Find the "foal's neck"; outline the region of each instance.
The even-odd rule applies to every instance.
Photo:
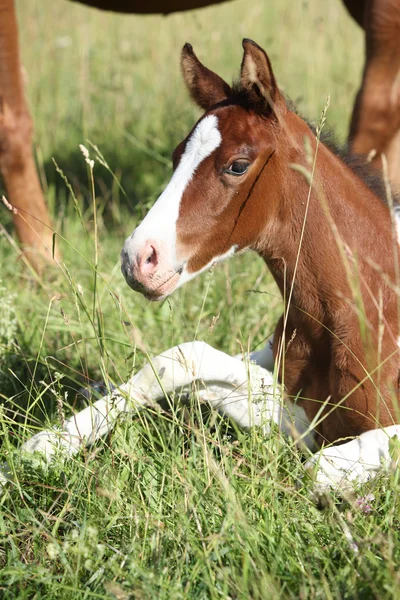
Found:
[[[266,262],[286,301],[292,288],[291,305],[303,314],[311,315],[315,322],[330,326],[336,321],[338,311],[349,311],[348,305],[353,299],[350,282],[353,275],[360,280],[362,289],[366,285],[377,298],[380,288],[384,286],[382,278],[371,265],[375,263],[394,282],[394,267],[390,212],[387,206],[336,156],[321,143],[318,152],[311,194],[309,181],[304,171],[310,171],[304,148],[304,135],[312,139],[312,135],[306,124],[294,115],[303,126],[296,143],[289,148],[276,197],[277,217],[267,227],[261,243],[257,249]],[[293,164],[300,165],[302,170],[293,169]],[[315,151],[315,138],[312,143]]]

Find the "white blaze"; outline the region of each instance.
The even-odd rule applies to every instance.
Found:
[[[209,156],[221,143],[222,138],[218,128],[218,118],[214,115],[207,115],[196,127],[188,141],[178,166],[166,188],[129,240],[125,247],[131,260],[135,249],[140,248],[150,240],[157,240],[162,246],[163,250],[172,252],[172,258],[175,263],[176,235],[176,226],[182,197],[187,186],[191,180],[196,170],[203,160]]]

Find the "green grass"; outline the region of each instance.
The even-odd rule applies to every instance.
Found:
[[[57,463],[48,470],[19,456],[16,448],[34,432],[60,420],[56,397],[67,416],[87,403],[78,389],[100,379],[121,383],[143,365],[146,351],[152,355],[195,336],[231,354],[240,352],[240,345],[256,347],[271,333],[282,308],[278,293],[262,262],[253,255],[240,257],[189,284],[163,304],[151,304],[129,290],[119,271],[119,253],[124,240],[169,179],[171,150],[189,130],[197,114],[184,91],[179,72],[179,50],[189,40],[202,60],[230,80],[239,70],[242,37],[252,37],[269,51],[279,83],[309,118],[317,120],[328,92],[332,95],[328,119],[343,140],[362,67],[362,36],[338,2],[240,1],[188,14],[168,17],[122,17],[91,10],[61,0],[36,3],[18,2],[22,54],[29,81],[27,90],[35,120],[37,158],[43,182],[55,219],[64,263],[37,279],[21,261],[7,237],[0,237],[0,333],[1,461],[7,459],[16,472],[16,481],[0,497],[0,597],[13,599],[154,598],[238,599],[243,598],[400,598],[399,473],[383,476],[340,503],[330,498],[324,511],[317,510],[310,497],[310,486],[297,487],[303,471],[300,454],[274,431],[268,441],[257,432],[241,433],[223,420],[199,410],[194,394],[191,408],[160,415],[148,410],[138,418],[123,418],[109,437],[65,464]],[[78,143],[97,145],[126,192],[126,197],[107,170],[97,162],[94,168],[99,251],[97,283],[94,277],[95,245],[90,178]],[[369,514],[362,512],[356,499],[370,493],[375,495]],[[79,212],[53,162],[53,157],[72,184]],[[9,215],[3,209],[1,220],[11,232]]]

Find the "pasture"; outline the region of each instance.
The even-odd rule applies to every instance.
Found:
[[[186,41],[191,42],[200,59],[229,80],[239,71],[242,37],[251,37],[268,50],[280,85],[309,119],[318,122],[329,92],[328,122],[344,141],[353,101],[360,80],[363,50],[361,33],[339,2],[243,0],[187,14],[158,17],[115,16],[59,0],[18,4],[22,57],[27,76],[27,91],[36,128],[35,148],[42,181],[53,215],[63,262],[38,276],[25,264],[11,235],[10,214],[2,207],[0,238],[0,434],[2,439],[0,462],[9,461],[15,482],[0,493],[0,593],[3,598],[73,599],[94,598],[141,599],[400,598],[399,471],[383,475],[339,501],[332,494],[321,511],[310,498],[311,483],[297,484],[303,473],[301,456],[292,443],[274,432],[266,441],[259,431],[244,432],[201,408],[194,391],[188,407],[144,411],[139,417],[122,418],[111,435],[68,462],[57,461],[51,468],[20,456],[16,448],[36,431],[63,420],[89,402],[80,390],[99,380],[119,385],[154,355],[180,342],[200,339],[231,354],[260,346],[272,331],[282,308],[279,293],[260,258],[247,254],[207,272],[161,304],[150,303],[129,289],[120,273],[119,254],[126,237],[158,196],[171,174],[171,151],[190,129],[198,115],[184,89],[179,69],[179,52]],[[95,167],[88,166],[78,144],[88,148]]]

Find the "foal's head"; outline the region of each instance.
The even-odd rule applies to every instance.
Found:
[[[181,61],[183,76],[192,98],[205,112],[187,137],[178,145],[173,154],[174,173],[166,188],[145,218],[126,241],[121,256],[123,273],[129,285],[152,300],[162,299],[213,264],[247,248],[256,248],[269,220],[275,216],[278,203],[274,194],[279,168],[275,160],[278,132],[282,133],[281,122],[287,110],[284,99],[278,89],[269,59],[264,51],[251,40],[243,40],[244,51],[239,84],[232,89],[225,81],[200,63],[189,44],[184,45]]]

